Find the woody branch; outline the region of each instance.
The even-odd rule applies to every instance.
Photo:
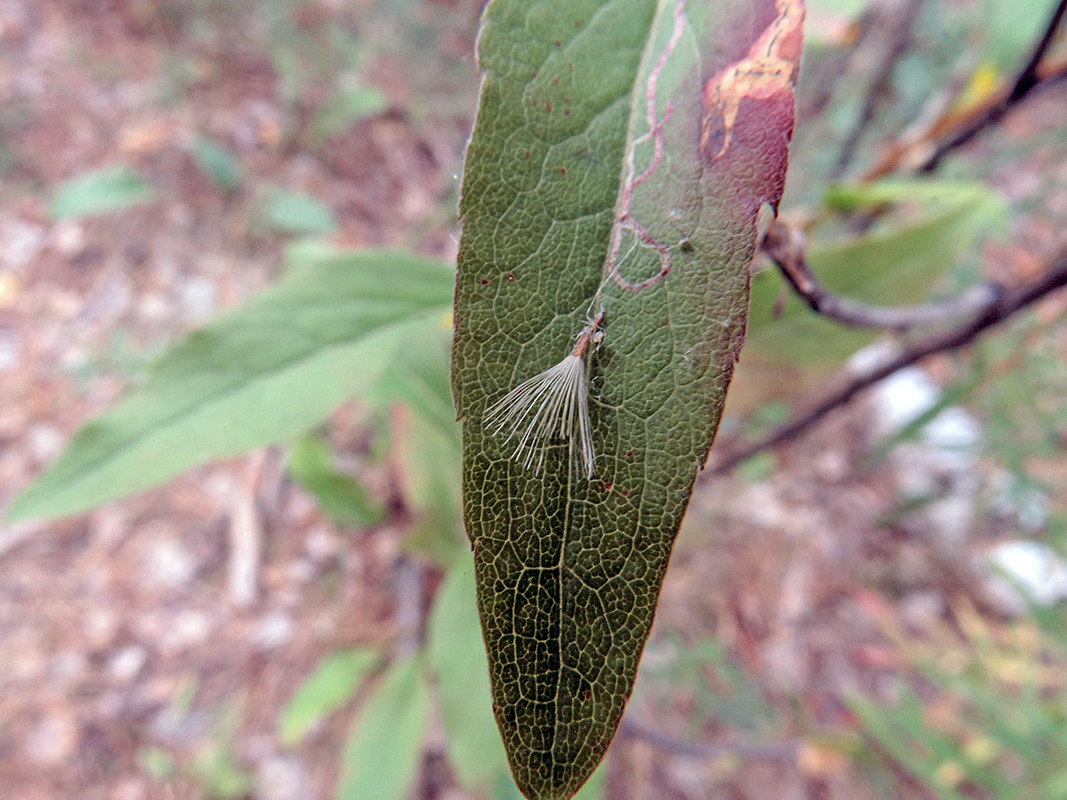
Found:
[[[766,437],[750,442],[728,443],[717,451],[706,472],[712,474],[726,473],[755,454],[794,440],[832,412],[846,405],[859,394],[883,379],[932,355],[958,350],[970,344],[986,331],[1002,323],[1067,285],[1067,246],[1048,262],[1041,277],[1014,288],[997,291],[978,311],[961,323],[905,347],[888,360],[854,376],[837,389],[773,430]]]

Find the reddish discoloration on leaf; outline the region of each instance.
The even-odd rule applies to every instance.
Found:
[[[804,9],[802,0],[775,0],[776,16],[750,47],[746,57],[721,69],[706,83],[704,91],[704,112],[700,136],[701,152],[709,165],[719,162],[732,172],[743,172],[748,184],[763,187],[760,198],[752,198],[756,205],[765,200],[777,209],[784,187],[784,177],[794,120],[794,87],[800,63]]]

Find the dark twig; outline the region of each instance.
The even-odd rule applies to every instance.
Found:
[[[908,347],[890,360],[855,377],[844,386],[799,415],[777,427],[764,438],[733,449],[728,448],[705,471],[712,474],[726,473],[743,461],[758,453],[795,439],[831,412],[847,404],[859,393],[885,378],[934,354],[956,350],[972,342],[984,331],[1003,322],[1047,295],[1067,285],[1067,249],[1063,249],[1051,262],[1048,269],[1040,278],[1019,288],[1002,292],[988,304],[983,311],[963,324]]]
[[[917,172],[928,173],[935,169],[947,154],[970,141],[984,129],[999,122],[1010,110],[1041,84],[1048,82],[1048,77],[1041,74],[1041,63],[1055,37],[1058,29],[1067,13],[1067,0],[1059,0],[1041,37],[1037,42],[1029,57],[1017,76],[1010,91],[998,101],[970,120],[969,123],[938,144],[933,151],[919,167]]]
[[[888,92],[891,79],[898,63],[910,44],[915,20],[925,0],[909,0],[900,11],[895,25],[890,35],[890,41],[870,85],[860,114],[845,139],[831,174],[831,181],[837,181],[843,176],[852,162],[863,135],[874,118],[880,104]]]
[[[806,262],[806,238],[801,228],[775,218],[760,241],[760,249],[776,266],[797,295],[816,313],[847,326],[892,330],[903,332],[913,327],[938,323],[965,315],[974,315],[988,307],[996,295],[996,287],[986,284],[973,287],[959,296],[943,302],[894,307],[874,306],[834,295],[819,283]]]
[[[795,762],[799,749],[799,744],[794,741],[763,745],[744,743],[732,745],[719,745],[701,742],[686,742],[657,732],[627,720],[620,726],[619,736],[623,738],[638,739],[664,752],[681,757],[708,760],[713,760],[726,755],[734,755],[744,758],[784,762]]]

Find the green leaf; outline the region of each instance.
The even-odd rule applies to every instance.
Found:
[[[439,262],[396,251],[359,251],[317,261],[286,276],[279,285],[170,348],[154,365],[147,383],[77,434],[59,460],[18,498],[8,512],[9,520],[72,514],[162,482],[192,466],[293,437],[326,418],[335,405],[374,386],[399,343],[416,331],[439,326],[450,295],[452,271]]]
[[[320,261],[334,257],[344,251],[326,239],[320,238],[312,235],[288,241],[284,248],[284,262],[287,268],[298,270]]]
[[[448,755],[461,784],[472,789],[488,785],[506,766],[505,754],[492,715],[488,667],[477,614],[473,564],[469,555],[449,570],[436,598],[429,624],[429,658],[437,678],[440,707]]]
[[[333,466],[333,454],[326,442],[315,436],[308,435],[297,440],[291,448],[288,467],[290,475],[304,489],[315,496],[323,511],[340,522],[364,526],[380,522],[384,516],[384,510],[375,503],[363,486],[350,477],[336,472]]]
[[[284,745],[291,746],[298,744],[312,728],[351,699],[366,676],[373,670],[380,658],[378,651],[367,648],[359,648],[332,653],[324,658],[309,677],[297,688],[279,719],[279,739]]]
[[[459,432],[452,403],[448,370],[451,333],[447,320],[437,331],[420,332],[419,336],[406,339],[399,347],[396,356],[370,395],[371,400],[379,404],[402,402],[441,432],[459,441]]]
[[[463,428],[464,519],[475,553],[479,608],[488,651],[496,717],[517,785],[532,800],[571,798],[607,751],[629,695],[672,546],[696,477],[715,432],[744,330],[756,216],[763,202],[778,205],[793,119],[792,79],[799,56],[799,2],[689,2],[678,16],[674,0],[494,0],[487,7],[479,40],[480,108],[466,157],[452,365],[453,392]],[[539,471],[512,459],[517,441],[486,426],[486,411],[525,380],[559,363],[571,352],[587,315],[601,312],[603,339],[587,358],[591,438],[596,453],[591,478],[571,464],[570,441],[551,441]],[[779,59],[774,72],[754,79],[755,62],[740,63],[751,49]]]
[[[492,800],[523,800],[523,796],[516,785],[510,773],[505,771],[500,774],[495,782],[492,796]]]
[[[1007,73],[1020,67],[1049,18],[1055,5],[1047,0],[985,0],[977,33],[984,42],[984,61],[996,68],[999,73]]]
[[[101,168],[66,181],[58,189],[50,205],[51,216],[55,219],[81,218],[125,209],[129,207],[150,202],[153,198],[152,190],[139,176],[127,167],[119,165]]]
[[[195,140],[191,149],[192,157],[199,168],[217,185],[220,190],[231,192],[237,189],[242,178],[242,171],[233,153],[209,139],[201,137]]]
[[[462,534],[460,490],[461,470],[459,427],[455,422],[448,381],[448,349],[450,337],[444,327],[431,336],[424,335],[404,342],[370,397],[380,403],[402,402],[405,407],[393,415],[392,450],[398,466],[398,476],[406,504],[415,514],[416,520],[403,542],[406,549],[422,553],[446,567],[469,552],[469,546]]]
[[[392,665],[360,714],[346,748],[341,779],[337,794],[338,800],[399,800],[405,796],[417,773],[427,718],[427,689],[421,673],[421,660],[410,656]]]
[[[376,87],[363,87],[340,92],[335,99],[316,113],[312,128],[314,138],[320,142],[338,132],[345,127],[353,125],[363,119],[379,114],[386,108],[387,100],[383,91]]]
[[[154,746],[141,746],[135,754],[135,761],[140,771],[156,781],[163,781],[171,779],[175,771],[175,764],[173,755],[164,749]]]
[[[248,795],[253,783],[253,777],[238,764],[229,742],[211,742],[190,761],[189,772],[204,784],[205,796],[219,800],[238,800]]]
[[[284,233],[323,233],[331,231],[336,228],[337,223],[332,211],[316,198],[304,193],[287,190],[278,190],[268,195],[265,201],[264,210],[268,223],[275,229]]]

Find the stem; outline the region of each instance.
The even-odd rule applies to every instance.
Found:
[[[760,243],[760,249],[776,266],[794,291],[815,313],[847,326],[891,330],[903,332],[913,327],[941,322],[959,316],[976,314],[985,309],[997,296],[997,288],[989,284],[977,285],[958,297],[941,302],[897,307],[876,306],[837,296],[821,285],[810,269],[805,258],[806,238],[801,228],[778,219],[772,220]]]
[[[711,474],[724,474],[754,455],[795,439],[833,411],[847,404],[858,394],[881,380],[934,354],[957,350],[971,343],[983,332],[1002,323],[1039,300],[1067,285],[1067,247],[1054,257],[1041,277],[1016,289],[1000,293],[974,318],[905,349],[892,359],[861,374],[792,419],[775,428],[765,437],[754,442],[723,448],[706,471]]]
[[[1062,21],[1067,14],[1067,0],[1059,0],[1041,37],[1037,42],[1015,80],[1010,91],[1000,100],[975,117],[966,125],[942,141],[919,167],[917,172],[928,173],[935,169],[947,154],[970,141],[982,131],[998,122],[1037,87],[1048,80],[1040,75],[1040,65],[1050,46]]]

